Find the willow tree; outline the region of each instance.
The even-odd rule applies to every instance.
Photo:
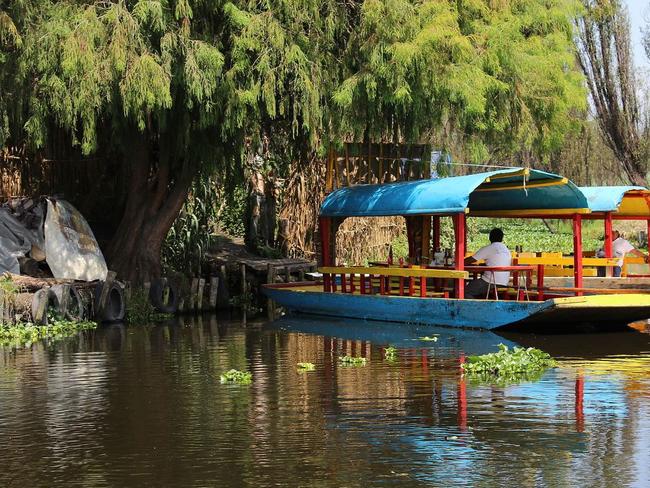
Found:
[[[343,81],[334,93],[334,101],[345,116],[337,121],[339,131],[355,134],[357,139],[364,135],[401,137],[410,141],[430,137],[435,129],[443,127],[447,134],[459,135],[477,160],[506,157],[527,147],[542,156],[561,144],[565,132],[571,128],[571,111],[586,105],[580,75],[574,68],[574,56],[572,19],[578,9],[574,0],[507,0],[496,2],[487,0],[431,1],[417,2],[402,0],[364,1],[360,8],[358,23],[345,47]]]
[[[314,140],[320,125],[320,94],[317,88],[318,66],[311,58],[328,16],[326,3],[281,1],[266,7],[255,2],[235,2],[191,0],[85,1],[22,0],[0,3],[0,121],[0,143],[25,140],[35,150],[46,147],[50,132],[64,129],[72,145],[85,155],[108,154],[120,158],[130,176],[122,219],[107,252],[111,266],[123,279],[144,280],[160,274],[160,247],[188,194],[189,186],[201,168],[216,164],[236,166],[246,141],[255,138],[261,122],[281,117],[292,121],[292,133]]]
[[[111,265],[124,279],[154,278],[160,271],[160,246],[187,195],[189,186],[201,169],[217,164],[235,174],[245,151],[263,135],[270,138],[290,156],[312,161],[308,155],[342,139],[394,135],[394,139],[423,140],[442,127],[460,133],[481,158],[491,148],[507,152],[520,147],[535,147],[541,152],[557,143],[566,129],[569,112],[583,101],[579,78],[573,70],[570,20],[575,5],[569,0],[454,0],[276,0],[268,3],[255,0],[85,0],[0,0],[0,143],[25,140],[34,149],[46,147],[50,132],[65,130],[70,144],[84,154],[115,155],[131,174],[122,219],[108,253]]]

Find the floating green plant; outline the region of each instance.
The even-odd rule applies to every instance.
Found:
[[[436,336],[422,336],[424,337],[419,337],[418,340],[423,341],[427,341],[436,342],[438,341],[438,337]]]
[[[345,365],[359,366],[363,366],[367,363],[367,359],[364,357],[353,357],[345,355],[347,356],[338,357],[339,362],[340,362]]]
[[[252,376],[251,372],[239,371],[235,369],[231,369],[220,376],[221,383],[233,383],[245,385],[246,384],[250,384],[252,381]]]
[[[41,339],[57,340],[72,336],[83,330],[96,329],[97,323],[89,321],[75,322],[60,319],[50,318],[48,325],[37,325],[30,323],[21,323],[14,325],[0,325],[0,346],[8,346],[18,348],[27,346]]]
[[[384,354],[384,358],[389,361],[395,361],[398,357],[397,349],[394,347],[390,346],[385,349]]]
[[[530,347],[529,348],[515,347],[511,350],[505,345],[499,344],[499,351],[479,356],[469,356],[461,367],[472,381],[494,383],[514,383],[524,381],[530,381],[538,379],[546,369],[556,367],[557,363],[550,355],[538,349]]]
[[[304,372],[313,371],[315,370],[315,366],[313,363],[307,362],[301,362],[297,363],[298,372]]]

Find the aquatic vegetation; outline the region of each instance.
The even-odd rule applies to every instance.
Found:
[[[298,371],[301,372],[313,371],[315,370],[315,366],[313,363],[307,362],[298,362],[297,365]]]
[[[388,361],[393,361],[397,359],[398,357],[397,349],[394,347],[390,346],[385,349],[384,354],[384,358]]]
[[[129,298],[126,302],[126,320],[133,325],[133,323],[140,324],[166,320],[174,316],[173,314],[165,313],[161,313],[156,311],[144,289],[133,289]]]
[[[338,358],[339,362],[340,362],[345,365],[360,366],[364,365],[367,363],[367,359],[364,357],[355,357],[349,356],[345,355],[347,356],[342,356]]]
[[[220,376],[221,383],[232,383],[245,385],[252,383],[252,373],[244,371],[240,371],[235,369],[231,369]]]
[[[37,341],[42,339],[57,340],[72,336],[83,330],[95,329],[97,326],[97,322],[88,321],[74,322],[53,317],[48,319],[48,325],[37,325],[30,323],[25,323],[13,325],[0,325],[0,346],[7,346],[19,348],[28,346]]]
[[[473,380],[478,382],[499,383],[509,383],[539,379],[546,369],[555,367],[557,363],[550,355],[538,349],[530,347],[529,348],[515,347],[511,350],[504,344],[499,344],[499,351],[479,356],[469,356],[462,366],[465,373]]]
[[[436,336],[422,336],[424,337],[419,337],[418,340],[423,341],[427,341],[436,342],[438,341],[438,337]]]

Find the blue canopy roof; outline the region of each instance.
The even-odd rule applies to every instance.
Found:
[[[592,212],[612,212],[618,210],[626,193],[632,191],[643,191],[648,189],[638,186],[597,186],[593,187],[579,187],[580,191],[584,194],[587,199],[588,205]]]
[[[450,214],[470,211],[474,214],[523,211],[528,213],[553,214],[553,210],[587,211],[587,200],[574,184],[561,176],[536,170],[514,168],[455,177],[392,183],[377,185],[359,185],[338,189],[327,196],[321,207],[321,216],[328,217],[420,215],[427,214]]]

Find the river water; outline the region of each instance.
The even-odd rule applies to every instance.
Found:
[[[543,336],[507,334],[328,319],[285,317],[274,323],[207,317],[199,320],[130,327],[115,325],[81,333],[78,337],[16,351],[0,349],[0,487],[265,487],[572,486],[650,486],[650,334],[635,330],[621,333]],[[461,378],[459,364],[463,356],[496,351],[498,343],[540,347],[561,361],[559,367],[546,373],[539,381],[507,386],[474,385]],[[253,372],[251,386],[221,385],[219,375],[232,367]],[[337,357],[344,354],[368,357],[366,366],[340,366]],[[399,358],[392,362],[384,360],[383,347],[397,346]],[[296,362],[314,362],[315,372],[297,372]],[[437,333],[438,342],[419,340]]]

